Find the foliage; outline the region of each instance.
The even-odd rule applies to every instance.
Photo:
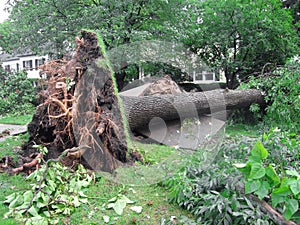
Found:
[[[180,225],[198,225],[195,221],[190,219],[185,216],[181,216],[178,218],[174,216],[169,217],[171,218],[165,219],[167,218],[162,218],[159,225],[171,225],[175,224]]]
[[[75,208],[71,206],[71,216],[63,215],[58,217],[60,224],[138,224],[142,225],[147,224],[159,224],[162,217],[167,218],[175,217],[184,224],[190,224],[185,221],[193,221],[193,215],[185,210],[173,204],[170,204],[167,200],[169,192],[158,184],[146,185],[142,185],[134,186],[116,182],[115,178],[109,179],[102,173],[95,173],[94,184],[87,187],[82,190],[87,197],[88,203],[82,203],[79,207]],[[1,225],[16,225],[21,223],[12,218],[7,219],[2,219],[4,214],[9,211],[8,204],[3,203],[7,196],[15,192],[21,194],[30,188],[32,184],[38,184],[37,180],[27,179],[22,174],[11,176],[0,172],[0,217]],[[0,156],[12,155],[16,158],[22,151],[19,146],[30,137],[27,134],[11,137],[0,143]],[[148,145],[139,144],[138,148],[144,149],[147,155],[150,154],[149,159],[154,164],[162,159],[167,157],[171,153],[171,148],[167,149],[167,146],[157,145],[150,145],[148,150]],[[108,209],[109,201],[115,197],[119,198],[123,195],[132,200],[134,200],[135,204],[129,204],[125,207],[122,215],[118,215],[113,209]],[[142,212],[138,213],[137,206],[142,206]],[[137,183],[142,181],[134,175]],[[108,219],[110,221],[105,223]]]
[[[27,79],[27,76],[25,72],[21,72],[11,73],[6,72],[2,69],[0,69],[1,80],[0,81],[0,114],[13,114],[11,113],[19,114],[23,114],[30,111],[34,108],[33,102],[37,99],[37,94],[31,81]]]
[[[118,194],[118,196],[114,197],[108,201],[109,203],[107,207],[110,209],[111,208],[115,209],[114,210],[118,215],[122,215],[123,213],[123,211],[127,204],[131,204],[135,202],[133,201],[132,201],[125,196],[126,195]]]
[[[296,171],[299,167],[300,160],[299,156],[300,140],[298,135],[280,131],[279,129],[273,129],[262,135],[261,141],[257,141],[256,134],[252,139],[247,132],[245,137],[241,135],[235,130],[233,134],[224,139],[214,163],[207,165],[202,163],[196,159],[184,170],[172,177],[166,179],[163,184],[172,191],[171,202],[179,205],[196,215],[198,224],[272,224],[272,222],[247,196],[240,193],[240,187],[243,179],[236,169],[233,164],[240,167],[248,177],[246,184],[246,193],[254,193],[268,202],[270,197],[275,198],[274,207],[288,219],[293,215],[292,219],[298,221],[299,211],[296,206],[299,204],[299,175]],[[234,126],[229,129],[239,129],[239,127]],[[249,164],[243,163],[247,157]],[[265,145],[270,151],[266,151],[264,147]],[[287,200],[287,206],[282,202]],[[249,130],[246,125],[243,129]],[[271,194],[273,190],[275,193]]]
[[[36,1],[34,5],[28,0],[21,1],[9,0],[11,13],[10,20],[10,31],[8,35],[11,42],[2,45],[16,49],[16,47],[22,47],[29,48],[35,51],[46,51],[57,56],[62,56],[74,39],[74,36],[78,34],[80,30],[85,29],[97,30],[103,36],[105,44],[108,48],[112,48],[122,44],[130,43],[135,40],[147,39],[156,33],[160,31],[159,26],[162,24],[166,17],[164,10],[166,10],[167,2],[162,0],[148,1],[139,0],[135,1],[83,1],[79,0],[53,1]],[[156,29],[153,29],[155,25]]]
[[[75,171],[71,171],[57,162],[51,162],[51,166],[43,165],[40,169],[33,172],[27,179],[32,182],[30,190],[15,192],[6,197],[5,203],[9,204],[9,211],[4,217],[13,217],[27,224],[57,224],[59,221],[59,216],[62,215],[66,216],[70,215],[74,208],[78,207],[83,203],[87,203],[87,196],[83,193],[84,189],[90,185],[93,179],[81,165]]]
[[[278,128],[274,128],[269,130],[268,132],[264,133],[262,140],[264,146],[271,152],[265,162],[272,163],[276,164],[276,169],[284,173],[284,169],[292,170],[296,170],[300,168],[300,138],[298,134],[279,130]]]
[[[257,107],[252,107],[252,111],[262,118],[265,124],[270,127],[279,127],[279,128],[296,132],[300,130],[300,98],[299,94],[300,86],[300,79],[299,75],[300,67],[300,61],[297,56],[295,57],[287,63],[285,67],[276,69],[276,70],[270,73],[263,74],[258,77],[251,77],[247,83],[243,83],[240,88],[241,89],[255,88],[264,91],[264,98],[267,103],[265,110],[266,115],[261,115],[261,110],[258,110]]]
[[[248,198],[242,195],[236,190],[236,186],[241,178],[241,177],[235,170],[230,163],[233,161],[237,162],[245,157],[250,150],[249,144],[253,142],[253,139],[239,138],[239,141],[235,140],[229,140],[222,144],[218,156],[213,164],[202,166],[197,163],[192,164],[185,170],[171,178],[168,178],[164,183],[172,192],[172,196],[171,201],[190,211],[197,216],[197,223],[201,224],[270,224],[264,213],[258,208],[254,206]]]
[[[244,80],[245,76],[250,73],[261,71],[265,64],[269,63],[281,65],[285,63],[286,59],[297,53],[299,46],[299,38],[293,24],[293,17],[290,15],[289,10],[282,7],[282,2],[278,0],[264,1],[265,0],[253,1],[236,0],[222,1],[215,1],[213,0],[201,1],[188,0],[182,12],[181,17],[183,23],[177,23],[178,30],[182,32],[181,36],[182,41],[190,47],[195,52],[201,55],[204,60],[211,66],[222,69],[225,73],[228,87],[233,88],[237,86],[239,80]]]
[[[265,160],[268,156],[268,152],[260,141],[258,141],[251,150],[251,154],[248,158],[248,162],[241,164],[234,164],[238,169],[244,176],[246,180],[245,185],[245,194],[253,193],[257,195],[259,199],[263,199],[268,196],[271,195],[272,206],[279,208],[286,220],[290,220],[297,211],[299,211],[300,195],[300,174],[295,170],[288,170],[282,171],[281,175],[282,176],[278,175],[278,170],[271,164],[265,164]]]
[[[223,1],[168,0],[160,0],[146,1],[142,0],[130,1],[85,1],[77,0],[55,1],[35,1],[35,4],[28,0],[19,1],[15,0],[9,0],[11,18],[0,26],[0,31],[3,36],[0,40],[0,45],[6,50],[29,49],[35,52],[45,52],[60,58],[71,49],[74,37],[83,29],[97,30],[103,37],[108,50],[133,42],[147,40],[165,40],[184,43],[189,49],[198,54],[212,67],[217,70],[221,69],[225,72],[229,86],[234,88],[238,79],[244,80],[244,76],[252,72],[260,71],[266,63],[283,64],[286,59],[298,51],[299,39],[289,9],[284,8],[280,0],[263,1],[247,1],[237,0]],[[179,72],[162,63],[158,68],[168,70],[175,74]],[[127,68],[126,64],[119,73],[123,76]],[[136,67],[129,69],[136,71]]]

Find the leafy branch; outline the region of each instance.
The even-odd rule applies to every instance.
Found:
[[[275,169],[272,164],[265,165],[264,162],[268,156],[268,152],[260,141],[258,141],[253,148],[249,157],[247,163],[237,164],[233,164],[237,169],[242,172],[242,173],[246,179],[245,186],[245,194],[249,194],[254,193],[263,204],[261,205],[266,205],[264,201],[262,202],[264,198],[271,197],[272,207],[274,208],[278,208],[280,212],[284,212],[282,216],[278,213],[279,214],[278,218],[280,218],[284,224],[296,224],[293,222],[289,222],[284,220],[289,220],[299,211],[300,193],[300,176],[298,172],[294,170],[288,170],[284,171],[284,175],[280,177]],[[277,213],[273,208],[270,212]],[[271,208],[270,206],[266,207],[267,208]]]
[[[27,225],[32,224],[46,225],[47,224],[57,224],[59,221],[59,215],[70,215],[74,208],[78,207],[83,203],[88,203],[87,197],[82,191],[91,184],[93,180],[93,176],[87,172],[87,171],[82,165],[78,165],[77,169],[73,171],[65,167],[60,164],[60,159],[56,159],[48,160],[39,170],[35,170],[32,174],[27,177],[28,180],[32,181],[31,188],[25,191],[16,192],[6,197],[4,203],[9,204],[9,212],[5,214],[5,218],[14,217]],[[65,156],[70,151],[70,149],[60,156]]]

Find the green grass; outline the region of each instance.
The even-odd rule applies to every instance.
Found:
[[[88,204],[84,205],[79,208],[70,216],[70,224],[104,224],[103,216],[109,216],[111,223],[108,224],[137,224],[146,225],[159,224],[161,218],[169,218],[172,216],[180,217],[182,215],[192,218],[191,214],[175,205],[168,202],[168,191],[156,184],[148,186],[136,186],[132,187],[128,185],[117,184],[107,179],[102,179],[86,191],[86,194],[91,197]],[[118,195],[116,194],[122,194],[134,202],[133,204],[127,204],[126,208],[121,216],[115,213],[113,209],[107,209],[108,200]],[[139,214],[129,209],[133,206],[142,206],[143,211]]]
[[[73,212],[70,217],[62,217],[61,224],[104,224],[103,216],[109,216],[111,223],[107,224],[159,224],[162,218],[168,219],[172,216],[179,218],[183,215],[189,218],[194,218],[190,213],[176,205],[170,204],[168,200],[169,192],[159,185],[159,180],[149,185],[134,186],[129,184],[118,183],[102,174],[96,174],[99,178],[96,183],[85,190],[85,194],[89,197],[89,203],[82,205]],[[24,190],[31,185],[21,175],[15,176],[9,176],[5,174],[0,174],[0,185],[1,189],[0,198],[0,217],[1,225],[16,224],[20,223],[12,219],[2,219],[5,213],[8,212],[8,206],[2,203],[6,196],[16,191]],[[147,145],[138,143],[134,143],[135,148],[143,154],[145,161],[147,165],[139,165],[136,167],[144,167],[147,169],[150,164],[154,164],[166,158],[171,154],[175,152],[174,148],[160,145]],[[0,142],[0,158],[6,155],[12,155],[16,157],[16,149],[21,149],[17,146],[21,146],[24,141],[28,140],[28,134],[8,138],[5,142]],[[121,216],[117,215],[113,209],[107,209],[108,200],[119,194],[123,194],[135,203],[133,204],[128,204]],[[143,210],[142,213],[138,214],[130,209],[131,206],[142,206]],[[130,180],[140,178],[131,173],[122,173]]]
[[[7,220],[2,219],[5,213],[8,212],[8,206],[2,203],[5,199],[5,197],[13,193],[13,192],[23,190],[29,186],[29,184],[27,183],[22,175],[12,176],[10,176],[4,173],[1,173],[1,169],[0,172],[0,190],[1,188],[0,197],[0,217],[1,225],[11,225],[20,224],[13,219],[5,219]],[[0,159],[4,156],[8,155],[13,156],[17,158],[16,152],[20,150],[20,147],[24,141],[28,140],[29,135],[27,134],[22,134],[22,135],[10,137],[5,140],[7,141],[1,142],[0,143]]]
[[[21,134],[17,136],[8,137],[4,142],[0,142],[0,160],[3,156],[10,155],[16,157],[16,152],[17,154],[20,150],[23,143],[28,140],[29,136],[29,134],[27,133],[25,134]]]
[[[29,114],[21,115],[15,115],[9,114],[11,115],[0,116],[0,124],[8,124],[21,125],[25,125],[29,123],[32,119],[33,113],[27,113]]]
[[[4,219],[3,218],[4,214],[8,212],[8,206],[3,203],[5,199],[5,197],[13,193],[14,192],[24,190],[28,188],[29,184],[24,178],[22,175],[12,176],[10,176],[6,174],[1,174],[0,172],[0,186],[1,190],[0,195],[0,217],[1,225],[16,225],[21,224],[12,218]]]
[[[146,164],[150,164],[150,165],[156,162],[160,162],[163,159],[167,158],[167,157],[175,152],[175,149],[172,147],[163,145],[153,144],[144,144],[137,142],[133,142],[132,144],[134,150],[140,152],[143,156],[145,163]]]
[[[253,126],[242,124],[238,123],[240,124],[231,124],[226,126],[226,134],[232,136],[241,136],[258,137],[262,134],[262,132],[261,128],[257,126]]]
[[[132,182],[137,181],[143,177],[135,172],[142,172],[145,178],[157,177],[161,171],[156,170],[156,167],[161,167],[160,163],[166,161],[173,173],[187,162],[183,159],[187,156],[186,152],[182,155],[172,147],[134,142],[133,149],[141,153],[145,161],[145,165],[138,164],[137,166],[125,168],[121,168],[118,172],[121,172],[114,177],[110,176],[105,176],[99,173],[95,174],[98,178],[95,184],[84,190],[85,194],[90,198],[88,204],[83,204],[72,213],[70,217],[62,217],[61,224],[105,224],[102,216],[109,216],[110,220],[110,224],[135,224],[146,225],[159,224],[162,218],[168,219],[172,216],[180,217],[185,216],[192,220],[196,218],[192,214],[176,205],[169,203],[170,192],[159,185],[159,182],[165,178],[163,175],[160,179],[155,180],[147,179],[151,182],[147,185],[136,185],[140,182]],[[20,224],[13,219],[2,220],[4,214],[8,211],[8,207],[2,203],[6,196],[7,196],[15,191],[24,190],[29,187],[29,183],[21,175],[15,176],[9,176],[5,174],[0,174],[0,186],[1,190],[0,197],[0,217],[1,225]],[[28,134],[8,138],[5,142],[0,142],[0,158],[6,155],[11,155],[16,156],[16,152],[24,141],[28,140]],[[124,195],[134,202],[133,204],[128,204],[124,210],[123,215],[117,215],[113,209],[107,209],[108,200],[119,194]],[[255,137],[259,135],[259,131],[255,128],[241,124],[227,126],[226,135],[238,136],[242,135]],[[130,206],[142,206],[143,210],[140,214],[130,210]],[[120,175],[123,179],[118,179]],[[182,159],[183,165],[180,164]],[[118,183],[115,181],[122,181]]]

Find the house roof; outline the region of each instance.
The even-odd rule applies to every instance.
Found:
[[[14,55],[6,53],[2,53],[1,55],[0,53],[0,62],[6,62],[20,59],[22,57],[36,55],[33,53],[27,53]]]

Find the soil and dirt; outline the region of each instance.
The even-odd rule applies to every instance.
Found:
[[[41,145],[47,147],[49,152],[45,157],[46,160],[52,158],[58,158],[61,153],[67,149],[84,145],[90,146],[89,150],[78,148],[78,153],[76,158],[76,162],[82,163],[87,167],[91,169],[97,169],[112,172],[118,164],[127,163],[127,147],[125,131],[119,105],[119,101],[115,91],[113,77],[104,55],[104,50],[99,44],[98,36],[92,32],[82,31],[82,37],[75,39],[77,46],[74,56],[70,61],[62,60],[51,61],[40,67],[41,71],[47,75],[47,82],[46,87],[39,95],[44,102],[38,106],[31,122],[28,126],[28,130],[30,137],[28,142],[23,146],[24,150],[24,155],[28,156],[37,150],[31,147],[34,145]],[[75,159],[66,156],[64,162],[66,164],[73,164]],[[82,118],[89,119],[84,121]]]

